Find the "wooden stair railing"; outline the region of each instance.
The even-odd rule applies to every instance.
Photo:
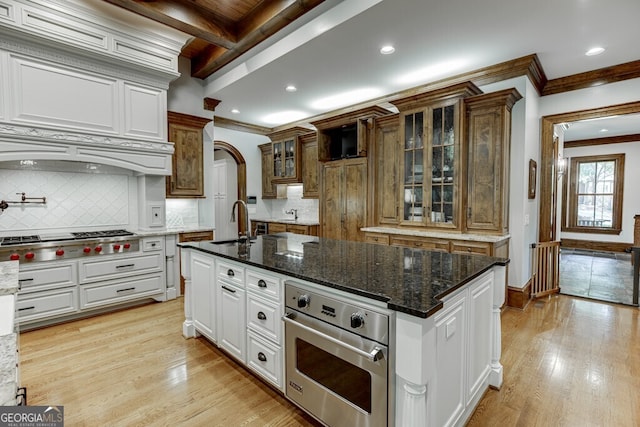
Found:
[[[537,298],[559,292],[560,241],[551,241],[532,244],[532,268],[533,272],[532,281],[531,294],[533,298]]]

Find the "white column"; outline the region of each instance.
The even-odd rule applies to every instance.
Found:
[[[489,385],[499,390],[503,381],[503,367],[500,360],[501,358],[501,308],[505,301],[505,289],[504,285],[506,282],[506,266],[496,266],[494,269],[494,284],[493,288],[494,292],[493,298],[492,319],[492,347],[491,370],[489,377]]]
[[[196,334],[195,326],[193,320],[193,311],[191,285],[191,270],[190,268],[191,250],[187,249],[181,248],[181,268],[185,281],[184,307],[185,319],[183,323],[183,336],[186,338],[194,338]]]

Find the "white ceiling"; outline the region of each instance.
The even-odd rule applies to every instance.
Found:
[[[206,80],[205,96],[223,101],[216,109],[217,116],[266,127],[273,127],[293,121],[265,123],[264,117],[275,112],[298,111],[305,117],[312,117],[337,108],[312,108],[313,103],[322,98],[358,89],[371,89],[370,99],[454,75],[535,53],[539,58],[548,79],[552,79],[640,59],[639,0],[451,0],[346,0],[329,2],[325,12],[300,28],[289,28],[288,32],[297,31],[267,47],[263,44]],[[445,74],[428,75],[425,70],[439,70],[444,63],[459,64],[456,69]],[[395,54],[384,56],[379,54],[379,47],[390,42],[397,48]],[[602,55],[588,57],[583,53],[595,46],[601,46],[607,49]],[[400,82],[401,77],[417,71],[420,81]],[[294,93],[286,93],[284,87],[294,83],[299,89]],[[364,100],[351,97],[347,106]],[[355,15],[340,24],[340,18]],[[232,107],[241,111],[237,114],[231,113]],[[320,28],[331,28],[323,32]]]

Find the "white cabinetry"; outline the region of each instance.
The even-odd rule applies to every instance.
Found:
[[[213,258],[195,251],[190,251],[190,296],[193,309],[192,314],[194,327],[197,331],[211,340],[216,342],[215,310],[213,309],[216,305],[215,264]]]
[[[217,322],[218,345],[244,364],[246,357],[246,326],[245,309],[246,305],[245,292],[245,268],[235,263],[218,260],[216,264]]]
[[[489,385],[500,388],[501,382],[499,310],[505,300],[496,283],[504,283],[504,267],[496,267],[491,271],[483,274],[461,289],[443,299],[444,307],[430,318],[421,319],[398,312],[396,322],[396,425],[420,425],[451,426],[464,425],[473,412],[482,395]]]
[[[282,280],[278,277],[263,270],[247,268],[247,345],[248,349],[247,358],[247,365],[252,370],[279,389],[284,391],[284,358],[282,344],[284,334],[283,325],[281,318],[284,313],[284,305],[282,287]]]
[[[465,372],[466,332],[467,326],[466,317],[467,311],[466,307],[467,303],[466,294],[462,293],[453,298],[445,304],[445,308],[435,315],[436,338],[437,381],[434,395],[437,402],[434,406],[436,413],[436,426],[442,426],[454,425],[464,411],[465,405]]]
[[[46,319],[58,316],[71,314],[79,311],[78,298],[77,262],[55,262],[40,264],[20,266],[19,281],[20,289],[17,300],[17,322],[22,323]]]
[[[182,249],[183,271],[186,283],[185,298],[185,322],[182,330],[186,338],[202,334],[269,383],[282,391],[284,384],[284,360],[282,342],[284,331],[283,323],[281,319],[284,307],[281,277],[258,268],[253,268],[222,258],[189,249]]]

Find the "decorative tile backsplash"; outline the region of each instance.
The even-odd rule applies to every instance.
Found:
[[[292,209],[297,209],[299,219],[311,221],[318,220],[319,216],[319,199],[302,199],[303,189],[302,185],[289,185],[287,188],[287,199],[273,199],[271,202],[271,218],[286,218],[290,216],[283,212]]]
[[[130,177],[126,175],[32,170],[0,169],[0,199],[9,200],[20,200],[21,196],[15,193],[25,193],[29,197],[46,197],[46,204],[11,204],[9,208],[0,213],[0,232],[7,235],[7,231],[21,233],[32,231],[56,231],[64,229],[128,227],[130,223],[130,213],[129,204],[131,191],[136,191],[135,185],[129,185]]]

